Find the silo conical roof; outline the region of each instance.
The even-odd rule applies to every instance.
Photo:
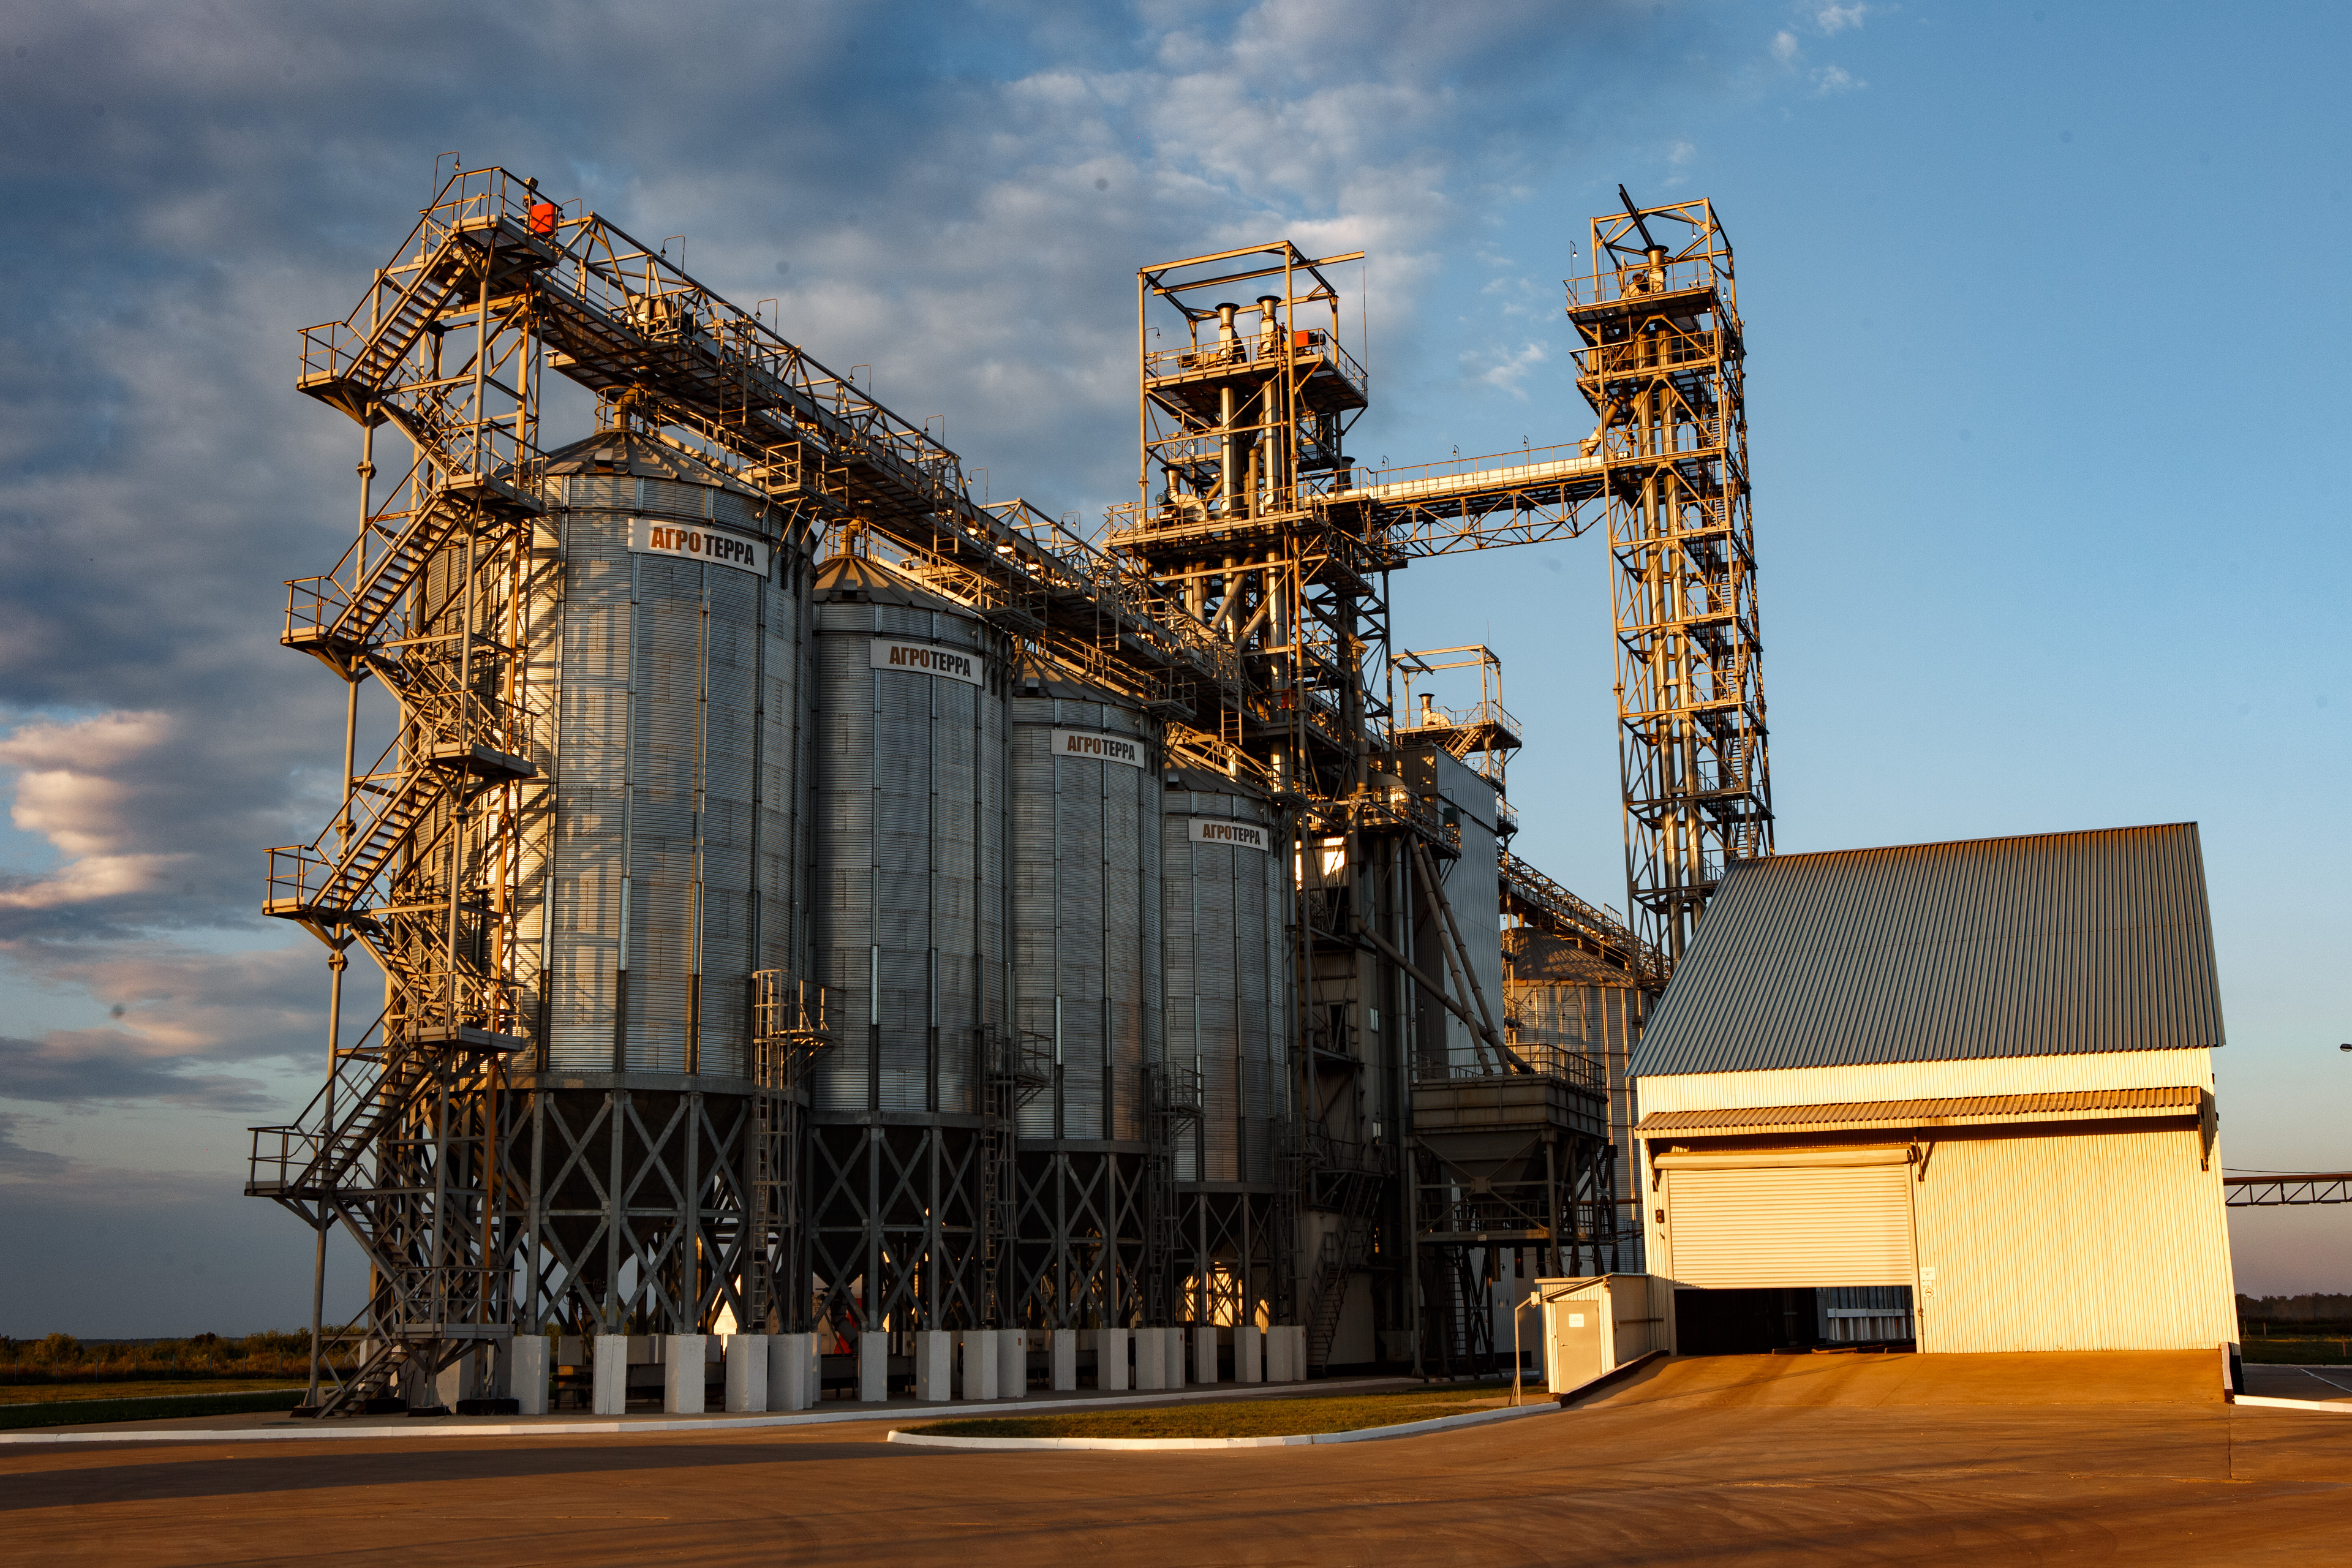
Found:
[[[969,617],[973,615],[971,608],[933,593],[886,565],[866,556],[842,554],[831,558],[818,565],[813,592],[816,602],[863,602],[950,613]]]

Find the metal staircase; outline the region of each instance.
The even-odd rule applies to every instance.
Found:
[[[1170,1323],[1181,1321],[1175,1297],[1181,1281],[1174,1273],[1180,1245],[1179,1202],[1175,1183],[1174,1152],[1179,1136],[1197,1126],[1203,1110],[1202,1076],[1195,1069],[1167,1063],[1149,1063],[1145,1068],[1148,1115],[1146,1152],[1144,1157],[1145,1237],[1142,1300],[1146,1323]]]
[[[1324,1184],[1324,1189],[1337,1204],[1340,1226],[1324,1233],[1317,1258],[1307,1325],[1307,1357],[1310,1369],[1326,1367],[1346,1301],[1349,1277],[1370,1266],[1374,1223],[1385,1184],[1385,1170],[1366,1168],[1346,1173],[1346,1179]]]
[[[1017,1233],[1018,1195],[1014,1158],[1017,1111],[1050,1084],[1053,1072],[1051,1037],[1027,1031],[989,1029],[982,1034],[982,1117],[979,1136],[980,1176],[982,1193],[980,1258],[982,1321],[1010,1327],[1019,1316],[1009,1268]]]
[[[775,969],[753,973],[753,1077],[750,1237],[744,1251],[744,1322],[747,1332],[797,1331],[807,1309],[806,1294],[795,1286],[805,1268],[805,1247],[800,1226],[806,1069],[837,1041],[829,1026],[824,991]]]

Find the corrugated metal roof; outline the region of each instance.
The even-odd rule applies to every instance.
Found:
[[[2224,1038],[2197,826],[2174,825],[1781,857],[1736,865],[1717,893],[1629,1065],[1634,1077],[1858,1064],[2221,1047]]]
[[[854,601],[947,612],[970,616],[971,611],[930,592],[881,563],[862,556],[840,554],[818,565],[814,584],[814,596],[820,602]]]
[[[1656,1113],[1643,1118],[1634,1131],[1645,1138],[1684,1132],[1701,1136],[1988,1124],[2187,1115],[2199,1112],[2203,1090],[2196,1085],[2153,1088],[1770,1107],[1748,1107]]]
[[[547,454],[546,471],[555,475],[609,472],[705,485],[756,495],[755,491],[724,471],[682,449],[633,431],[607,429]]]

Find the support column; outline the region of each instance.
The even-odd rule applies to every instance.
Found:
[[[593,1357],[592,1410],[596,1415],[620,1415],[625,1414],[630,1339],[625,1335],[595,1335],[591,1341]]]
[[[1187,1343],[1188,1331],[1181,1325],[1161,1330],[1165,1385],[1171,1389],[1181,1389],[1186,1384]]]
[[[1029,1342],[1028,1331],[1020,1329],[1009,1329],[997,1331],[998,1369],[997,1381],[997,1397],[1015,1400],[1024,1398],[1027,1392]]]
[[[666,1413],[676,1415],[700,1415],[706,1409],[707,1336],[700,1334],[674,1334],[662,1337]]]
[[[1220,1351],[1220,1330],[1213,1324],[1200,1324],[1192,1330],[1193,1352],[1193,1382],[1202,1385],[1215,1385],[1221,1381]]]
[[[916,1386],[915,1398],[926,1402],[944,1402],[952,1398],[951,1377],[953,1359],[952,1334],[945,1330],[921,1330],[913,1334]]]
[[[992,1401],[998,1397],[998,1332],[991,1330],[964,1330],[959,1335],[960,1365],[959,1395],[965,1400]]]
[[[508,1348],[508,1396],[516,1400],[518,1415],[539,1415],[548,1414],[550,1394],[549,1341],[541,1334],[518,1334]]]
[[[1129,1387],[1128,1347],[1130,1331],[1121,1328],[1106,1328],[1095,1331],[1097,1357],[1097,1389],[1108,1392],[1126,1391]]]
[[[778,1412],[793,1412],[812,1408],[821,1392],[817,1336],[811,1332],[769,1336],[767,1363],[768,1410]]]
[[[1242,1384],[1258,1384],[1265,1380],[1263,1331],[1256,1324],[1237,1325],[1234,1332],[1235,1381]]]
[[[1139,1391],[1159,1391],[1167,1387],[1167,1357],[1164,1345],[1167,1330],[1157,1327],[1145,1327],[1134,1331],[1135,1356],[1135,1388]]]
[[[762,1413],[769,1409],[770,1337],[762,1334],[735,1334],[727,1337],[725,1347],[725,1409],[731,1413]]]
[[[857,1357],[860,1401],[869,1403],[884,1402],[888,1396],[888,1334],[885,1331],[869,1330],[860,1333]]]
[[[1076,1355],[1077,1331],[1058,1327],[1049,1331],[1050,1389],[1054,1392],[1073,1392],[1078,1388]]]

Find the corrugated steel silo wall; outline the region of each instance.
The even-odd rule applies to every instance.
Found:
[[[793,546],[773,541],[751,498],[706,486],[616,474],[566,478],[558,517],[562,559],[555,759],[557,805],[550,897],[554,931],[548,966],[548,1066],[558,1071],[748,1072],[749,973],[765,966],[797,971],[804,965],[793,921],[804,729],[801,709],[807,567]],[[628,550],[632,515],[717,521],[772,542],[769,575]],[[614,1026],[625,989],[627,1017]]]
[[[1003,1023],[1005,679],[994,637],[978,621],[949,612],[866,603],[831,603],[815,605],[814,900],[816,979],[834,991],[839,1044],[816,1068],[819,1110],[972,1113],[978,1110],[973,1067],[980,1029]],[[987,684],[977,687],[924,672],[873,669],[868,652],[877,636],[898,637],[981,653]]]
[[[1012,727],[1008,887],[1012,922],[1011,988],[1015,1028],[1054,1041],[1056,1082],[1018,1112],[1022,1137],[1133,1141],[1144,1138],[1142,1064],[1157,1056],[1160,1016],[1160,933],[1161,782],[1150,722],[1142,713],[1114,703],[1015,693],[1011,703]],[[1108,733],[1139,742],[1142,765],[1055,755],[1055,729]]]
[[[1265,800],[1237,789],[1234,793],[1170,790],[1163,817],[1162,886],[1166,1049],[1171,1063],[1197,1068],[1202,1079],[1204,1110],[1200,1144],[1178,1150],[1178,1181],[1269,1183],[1276,1179],[1276,1126],[1287,1114],[1291,1026],[1286,946],[1290,853]],[[1267,852],[1192,841],[1192,820],[1200,816],[1265,826],[1271,845]]]

